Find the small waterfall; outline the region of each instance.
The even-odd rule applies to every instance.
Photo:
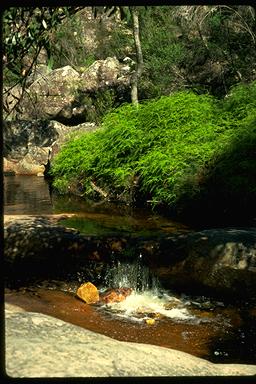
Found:
[[[160,285],[158,278],[154,276],[148,267],[144,265],[141,253],[135,261],[129,263],[119,261],[108,267],[105,277],[105,286],[108,288],[132,288],[132,292],[123,300],[110,302],[102,306],[105,310],[112,313],[113,315],[133,321],[145,322],[150,321],[154,323],[163,317],[167,317],[178,320],[191,320],[193,317],[185,307],[182,301],[163,289]]]
[[[109,267],[105,277],[106,286],[114,288],[118,288],[127,287],[132,288],[136,292],[142,292],[150,290],[157,292],[160,288],[160,284],[157,278],[151,272],[147,266],[142,263],[142,255],[140,254],[136,261],[131,263],[123,262],[118,261],[116,265]]]

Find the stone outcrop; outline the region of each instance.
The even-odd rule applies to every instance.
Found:
[[[256,365],[234,364],[214,364],[184,352],[146,344],[140,344],[132,342],[123,342],[82,328],[43,314],[21,311],[19,307],[6,304],[5,309],[5,348],[6,373],[11,378],[29,377],[79,377],[158,376],[217,376],[256,375]]]
[[[150,239],[121,235],[87,236],[77,231],[60,226],[45,217],[32,217],[13,220],[5,225],[4,246],[6,279],[15,282],[20,281],[21,283],[32,278],[51,278],[75,276],[78,271],[84,271],[85,281],[93,281],[96,285],[99,281],[98,274],[104,279],[104,266],[110,263],[113,258],[127,262],[125,251],[129,249],[129,254],[142,255],[143,261],[160,280],[165,287],[179,289],[189,293],[195,293],[216,295],[222,298],[235,299],[250,301],[256,301],[256,228],[238,229],[214,229],[191,233],[164,235]],[[117,250],[116,246],[117,242],[119,246]]]
[[[57,116],[61,114],[62,110],[65,109],[75,101],[75,94],[79,86],[80,76],[78,72],[70,66],[67,66],[55,69],[44,76],[38,77],[28,88],[29,97],[34,101],[34,107],[33,116],[31,116],[31,110],[29,113],[24,111],[22,117],[28,119],[32,117],[37,118],[56,119]],[[26,97],[22,103],[24,106],[24,110],[26,110],[25,108],[28,97]]]
[[[4,173],[8,174],[27,175],[34,175],[43,176],[47,167],[55,154],[57,154],[62,144],[69,138],[71,134],[82,132],[88,132],[97,128],[94,123],[86,123],[70,127],[64,125],[56,121],[36,120],[29,121],[25,120],[20,121],[5,121],[3,124],[3,153],[4,159],[3,163],[4,169]]]
[[[109,57],[104,60],[95,61],[92,65],[87,68],[83,67],[75,69],[69,65],[49,71],[45,70],[41,70],[37,72],[36,77],[32,76],[33,82],[29,81],[22,98],[18,105],[18,110],[13,110],[9,117],[15,117],[26,120],[42,119],[55,120],[72,126],[76,120],[76,124],[89,121],[88,114],[94,106],[85,104],[85,97],[106,89],[115,89],[117,95],[123,93],[125,89],[129,90],[130,84],[130,77],[131,67],[125,63],[121,63],[114,57]],[[11,109],[17,101],[17,97],[21,94],[21,90],[17,88],[6,93],[4,99],[4,103],[8,109],[8,105]]]
[[[110,57],[104,60],[95,61],[90,67],[76,70],[70,66],[50,70],[43,66],[37,68],[36,72],[31,75],[27,83],[27,88],[23,91],[17,86],[4,92],[4,104],[6,109],[12,111],[8,116],[8,120],[4,121],[3,130],[3,140],[4,170],[6,174],[44,175],[45,168],[59,149],[61,143],[65,140],[74,132],[81,131],[85,132],[95,129],[95,121],[97,114],[97,103],[101,93],[110,90],[115,94],[115,98],[122,100],[125,94],[130,93],[130,85],[131,67],[126,63],[121,63],[115,58]],[[15,106],[19,99],[19,103]]]
[[[93,258],[92,252],[89,249],[89,238],[83,237],[75,230],[65,228],[57,224],[46,218],[40,217],[31,217],[23,218],[12,221],[5,227],[4,244],[5,266],[5,275],[6,279],[11,281],[15,284],[19,284],[19,282],[26,282],[39,278],[52,278],[55,276],[67,276],[77,272],[84,263]]]

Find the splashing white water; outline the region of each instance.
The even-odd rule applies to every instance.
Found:
[[[149,291],[137,292],[132,292],[124,301],[116,303],[110,303],[105,305],[105,307],[116,315],[120,317],[129,318],[130,320],[143,321],[153,315],[153,318],[157,319],[158,315],[178,320],[186,320],[194,318],[189,312],[183,305],[182,301],[174,297],[169,296],[165,294],[160,297],[155,292]],[[166,309],[170,303],[174,304],[172,308]]]
[[[132,288],[136,292],[140,291],[141,292],[145,291],[149,289],[156,292],[159,290],[160,286],[158,279],[150,272],[149,268],[142,264],[142,255],[140,254],[138,259],[132,263],[122,263],[118,261],[117,265],[113,267],[109,267],[105,279],[106,286],[116,288],[120,288],[127,287]]]
[[[153,318],[162,317],[166,317],[178,320],[185,320],[194,318],[185,307],[182,301],[172,296],[170,296],[162,289],[158,280],[145,265],[142,264],[142,257],[140,253],[138,260],[132,263],[124,263],[118,262],[117,265],[109,269],[105,280],[106,286],[114,288],[132,288],[132,292],[131,295],[127,296],[124,301],[105,304],[104,308],[110,311],[117,316],[128,318],[131,320],[142,321],[153,316]]]

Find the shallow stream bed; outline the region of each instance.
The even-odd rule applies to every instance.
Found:
[[[184,295],[166,291],[156,292],[145,289],[139,294],[128,296],[124,302],[113,306],[93,305],[88,305],[76,297],[75,293],[81,281],[45,281],[32,286],[15,289],[6,289],[5,294],[6,302],[17,305],[28,311],[43,313],[96,332],[101,333],[119,340],[152,344],[183,351],[199,357],[218,363],[235,363],[256,364],[256,334],[255,330],[256,314],[256,308],[249,306],[246,302],[241,305],[231,305],[218,301],[214,301],[206,297],[189,297]],[[157,232],[179,232],[193,230],[180,223],[176,223],[157,215],[141,210],[130,212],[128,207],[121,206],[95,204],[91,205],[69,196],[59,197],[49,195],[48,186],[44,179],[27,176],[4,177],[4,215],[16,215],[64,213],[75,213],[76,217],[62,222],[63,225],[76,228],[82,232],[90,234],[103,234],[117,232],[143,233],[145,237]],[[109,284],[98,288],[102,290],[114,286]]]
[[[152,311],[137,313],[134,317],[134,307],[129,312],[129,304],[125,304],[129,297],[124,302],[110,306],[95,304],[88,305],[75,296],[76,283],[45,282],[37,286],[15,290],[6,290],[5,298],[6,302],[19,306],[28,311],[44,313],[85,328],[114,338],[118,340],[152,344],[169,348],[180,350],[216,363],[238,363],[255,364],[256,358],[256,339],[254,329],[256,317],[256,311],[252,308],[237,308],[225,305],[221,302],[213,302],[206,298],[190,298],[186,296],[180,296],[166,295],[165,300],[170,302],[170,316],[165,314],[169,311],[160,309],[159,298],[154,300],[154,294],[150,292],[140,294],[139,305],[143,302],[145,308],[150,300],[153,307]],[[179,301],[178,309],[172,306],[173,300]],[[155,319],[153,324],[147,323],[145,319]]]

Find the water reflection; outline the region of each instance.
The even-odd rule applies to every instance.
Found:
[[[76,217],[61,221],[64,226],[75,228],[82,232],[97,235],[108,234],[123,231],[141,232],[143,230],[144,235],[152,235],[152,231],[171,232],[176,232],[190,230],[185,225],[173,221],[153,213],[149,209],[143,208],[134,208],[127,205],[104,201],[97,202],[88,200],[74,195],[59,195],[54,193],[50,196],[48,182],[42,177],[17,175],[15,176],[4,176],[4,214],[9,215],[33,215],[75,213]]]
[[[12,215],[15,214],[49,214],[53,213],[53,209],[52,202],[50,197],[48,184],[44,178],[35,176],[20,176],[4,176],[4,214]]]

